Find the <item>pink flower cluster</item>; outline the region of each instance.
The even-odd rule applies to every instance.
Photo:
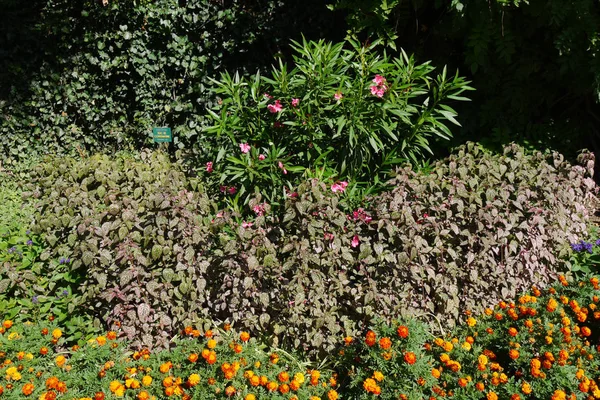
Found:
[[[334,94],[334,98],[336,101],[340,101],[343,97],[343,94],[339,91]]]
[[[206,165],[206,172],[208,173],[212,173],[213,171],[213,162],[207,162]]]
[[[388,86],[386,84],[386,79],[382,76],[377,74],[373,80],[373,83],[375,83],[375,85],[370,86],[371,94],[378,97],[378,98],[382,98],[387,90],[388,90]]]
[[[257,216],[263,216],[265,212],[265,209],[266,203],[261,203],[263,204],[258,204],[253,207],[253,210]]]
[[[234,186],[230,187],[223,185],[221,186],[220,187],[220,192],[223,193],[227,193],[231,195],[234,195],[237,191],[237,190]]]
[[[325,232],[324,235],[324,240],[327,240],[332,241],[334,238],[334,234],[332,233]]]
[[[351,242],[351,247],[353,248],[355,248],[359,245],[360,241],[358,235],[354,235],[354,236]]]
[[[277,113],[282,111],[283,107],[280,100],[276,100],[274,104],[269,104],[267,107],[268,110],[272,113]]]
[[[348,215],[348,219],[350,220],[357,221],[362,221],[368,224],[372,221],[372,217],[366,214],[366,213],[363,208],[359,208],[352,213],[352,215]]]
[[[344,181],[340,182],[338,182],[334,183],[331,187],[332,192],[336,193],[337,192],[344,192],[347,186],[348,186],[348,182]]]

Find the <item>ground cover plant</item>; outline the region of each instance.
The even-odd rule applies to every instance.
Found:
[[[346,211],[340,207],[348,190],[340,183],[330,184],[314,179],[301,184],[287,202],[281,220],[272,214],[268,203],[257,197],[248,204],[255,217],[213,208],[198,181],[186,178],[180,167],[159,153],[116,159],[100,156],[78,161],[68,159],[49,160],[37,168],[31,194],[39,200],[33,231],[45,236],[44,260],[70,259],[67,269],[82,278],[71,303],[109,330],[117,323],[135,344],[168,346],[168,338],[188,323],[210,324],[214,320],[229,321],[272,344],[322,355],[336,348],[336,335],[354,334],[377,315],[388,320],[398,315],[417,315],[434,325],[454,325],[464,307],[475,311],[496,300],[515,295],[532,284],[545,288],[570,267],[561,257],[569,255],[569,243],[586,236],[596,190],[585,169],[593,169],[593,156],[581,154],[585,167],[568,165],[558,154],[526,154],[519,146],[508,146],[503,155],[488,154],[472,144],[459,149],[453,156],[434,165],[431,174],[416,173],[409,167],[398,171],[392,191],[372,198],[370,207]]]
[[[55,322],[46,320],[33,323],[25,318],[14,320],[4,319],[0,332],[0,368],[4,376],[0,384],[0,397],[8,399],[32,398],[49,399],[65,398],[82,399],[163,399],[168,398],[203,399],[240,398],[245,400],[266,399],[393,399],[452,398],[468,400],[483,399],[591,399],[600,397],[597,379],[599,369],[598,346],[600,280],[596,275],[570,283],[564,276],[559,276],[559,283],[543,291],[534,287],[514,300],[503,301],[479,314],[464,310],[461,325],[443,335],[432,334],[423,324],[413,319],[375,324],[359,336],[336,337],[339,343],[335,364],[317,366],[289,356],[286,352],[264,346],[244,331],[237,333],[227,324],[221,329],[197,330],[190,326],[185,328],[175,341],[177,345],[172,351],[127,350],[115,331],[94,337],[84,345],[66,348],[61,328]]]

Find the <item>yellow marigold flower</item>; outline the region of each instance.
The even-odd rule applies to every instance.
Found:
[[[375,371],[373,375],[373,378],[379,382],[383,381],[384,377],[384,375],[379,371]]]
[[[167,362],[160,365],[159,369],[161,373],[166,373],[172,368],[173,364],[169,361]]]
[[[153,380],[152,376],[146,375],[142,378],[142,385],[147,386],[145,387],[150,386]]]
[[[462,345],[462,348],[468,351],[470,351],[472,347],[470,343],[465,341]]]
[[[327,396],[328,400],[337,400],[338,398],[338,394],[335,390],[331,389],[333,390],[329,390],[329,393],[328,391]]]
[[[486,365],[488,362],[488,357],[486,355],[482,354],[478,357],[478,363],[484,365]]]
[[[66,362],[66,358],[62,355],[58,355],[60,356],[56,357],[55,361],[58,367],[62,367],[64,366]]]
[[[217,344],[216,340],[212,339],[211,339],[207,341],[207,346],[209,349],[213,349],[215,348]]]
[[[521,386],[521,390],[524,394],[529,395],[532,391],[531,385],[529,383],[525,382],[523,382]]]
[[[19,332],[12,332],[7,336],[8,340],[15,340],[19,338],[20,337],[18,333]]]
[[[193,373],[195,374],[191,374],[188,379],[188,384],[191,386],[196,386],[200,381],[200,375]]]
[[[441,373],[439,369],[434,368],[431,370],[431,374],[434,378],[439,379],[441,375]]]
[[[446,352],[449,352],[453,350],[453,344],[450,342],[445,342],[443,347]]]
[[[297,381],[298,383],[303,384],[305,381],[305,375],[302,373],[299,372],[295,374],[293,379]]]
[[[254,394],[247,394],[244,398],[244,400],[256,400],[256,398]]]
[[[52,331],[52,337],[55,339],[59,339],[62,335],[62,331],[58,328],[57,328]]]
[[[471,327],[475,326],[477,321],[476,320],[475,318],[471,317],[470,316],[467,320],[467,324],[470,328]]]
[[[566,393],[563,391],[559,389],[560,390],[555,390],[551,398],[551,400],[566,400]]]

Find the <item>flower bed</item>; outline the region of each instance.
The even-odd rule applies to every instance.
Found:
[[[67,347],[61,329],[49,321],[33,322],[4,320],[0,342],[3,381],[0,387],[0,398],[81,399],[110,399],[114,398],[153,399],[171,398],[194,399],[240,398],[247,399],[366,399],[375,397],[385,399],[435,399],[442,398],[471,399],[585,399],[600,398],[600,389],[595,381],[598,374],[598,341],[600,281],[596,276],[572,285],[562,275],[559,284],[543,292],[535,288],[514,302],[501,302],[478,317],[465,311],[465,323],[443,337],[433,337],[422,324],[414,320],[399,322],[392,326],[382,324],[368,331],[363,338],[340,338],[340,350],[332,367],[336,372],[309,367],[310,363],[298,361],[282,350],[265,348],[244,331],[237,335],[228,325],[217,331],[202,331],[187,327],[177,339],[175,350],[152,353],[148,350],[126,351],[125,342],[116,339],[120,333],[112,331],[91,340],[84,346]]]

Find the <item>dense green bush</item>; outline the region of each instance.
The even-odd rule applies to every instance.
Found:
[[[224,185],[238,191],[246,203],[255,192],[260,192],[269,203],[282,203],[288,190],[296,186],[301,174],[314,176],[320,170],[325,179],[331,177],[370,184],[381,178],[396,166],[409,160],[415,163],[421,162],[424,154],[431,154],[430,141],[452,137],[448,123],[458,124],[455,112],[448,104],[454,101],[469,100],[461,95],[471,89],[465,80],[454,74],[448,76],[445,68],[436,75],[429,62],[418,64],[404,52],[396,57],[378,53],[378,42],[366,46],[354,41],[336,43],[302,41],[291,46],[295,49],[294,66],[289,67],[280,59],[271,76],[248,78],[223,74],[220,81],[215,81],[215,91],[221,97],[218,109],[211,111],[214,123],[202,138],[206,176],[211,176],[215,192]]]
[[[44,234],[49,247],[45,257],[71,257],[72,267],[82,275],[81,294],[74,304],[102,318],[109,326],[118,321],[130,338],[146,343],[165,344],[169,334],[188,322],[229,321],[286,347],[324,352],[335,348],[337,336],[351,334],[375,316],[417,315],[430,322],[452,326],[465,308],[476,310],[535,284],[544,288],[569,267],[561,257],[569,253],[569,243],[585,235],[596,187],[584,167],[568,165],[559,155],[527,155],[517,145],[506,147],[504,155],[488,154],[471,144],[444,161],[436,163],[431,174],[417,174],[408,167],[400,169],[392,182],[393,190],[370,199],[371,209],[358,209],[348,215],[339,207],[347,192],[314,179],[302,184],[287,202],[283,218],[278,221],[260,196],[251,200],[250,206],[260,211],[254,221],[243,220],[229,212],[211,212],[208,199],[194,180],[189,180],[161,155],[147,155],[145,161],[96,157],[80,161],[58,160],[40,165],[34,194],[39,200],[35,231]],[[580,157],[587,169],[593,169],[593,157],[587,152]]]
[[[173,129],[177,146],[191,148],[201,130],[205,106],[211,102],[206,88],[207,78],[225,70],[263,67],[291,37],[299,38],[301,26],[308,36],[321,37],[336,24],[319,22],[326,16],[331,23],[331,16],[320,1],[305,2],[265,0],[216,2],[208,0],[102,1],[33,0],[27,3],[1,0],[0,24],[0,159],[19,159],[33,153],[71,153],[99,150],[109,151],[149,143],[152,127],[167,125]]]

